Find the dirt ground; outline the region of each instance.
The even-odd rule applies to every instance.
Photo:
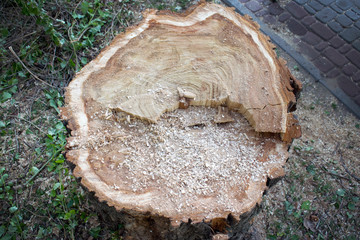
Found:
[[[57,110],[62,105],[64,89],[76,70],[68,59],[74,59],[74,65],[85,60],[90,61],[112,37],[112,35],[129,25],[135,24],[141,17],[141,11],[148,6],[160,8],[182,10],[195,1],[143,1],[134,7],[131,0],[117,1],[113,12],[119,11],[124,17],[116,21],[110,19],[100,30],[105,34],[94,37],[86,31],[79,36],[89,38],[93,44],[85,50],[80,45],[75,60],[71,44],[69,48],[54,47],[45,33],[36,23],[36,16],[44,16],[35,11],[27,16],[23,16],[12,1],[5,1],[0,4],[1,56],[1,88],[0,129],[1,136],[0,179],[0,239],[122,239],[126,231],[121,225],[114,227],[94,212],[92,202],[88,200],[89,194],[84,191],[72,174],[71,167],[60,153],[64,151],[65,138],[68,134],[59,120]],[[294,140],[290,150],[290,157],[285,168],[286,176],[264,194],[260,213],[253,220],[254,224],[248,235],[248,239],[358,239],[360,235],[360,188],[360,121],[326,89],[280,49],[276,49],[279,55],[287,60],[289,68],[295,77],[303,83],[303,89],[295,112],[302,128],[302,138]],[[55,1],[42,7],[60,19],[67,21],[67,13],[60,14],[61,5]],[[280,26],[276,31],[292,45],[292,37],[286,29]],[[68,2],[62,6],[68,11],[79,12],[78,6],[84,1],[79,1],[73,5]],[[29,69],[25,69],[9,49],[10,45]],[[70,30],[75,28],[70,21],[64,36],[71,39]],[[52,88],[38,81],[34,76],[45,80]],[[107,8],[107,0],[100,7],[105,13]],[[81,17],[72,15],[76,21],[81,21]],[[15,91],[9,92],[14,86],[18,86]],[[50,61],[54,68],[47,68]],[[7,27],[10,36],[5,36]],[[279,1],[282,5],[288,1]],[[54,20],[55,26],[60,22]],[[16,77],[18,82],[12,81]]]

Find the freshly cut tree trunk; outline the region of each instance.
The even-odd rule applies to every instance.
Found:
[[[301,83],[294,78],[287,68],[283,59],[277,57],[268,38],[259,31],[259,26],[247,17],[242,17],[229,8],[203,2],[182,14],[152,10],[147,10],[141,23],[116,37],[113,42],[79,72],[67,88],[65,99],[67,103],[61,111],[62,119],[67,120],[72,135],[68,140],[67,159],[77,165],[73,173],[82,179],[82,184],[110,206],[134,216],[149,215],[169,220],[169,229],[189,219],[195,222],[207,222],[214,232],[223,232],[238,218],[254,210],[271,181],[284,175],[283,167],[288,157],[288,148],[293,138],[300,137],[300,127],[292,113],[295,109],[297,95],[301,89]],[[227,218],[225,224],[218,221]],[[229,216],[234,216],[233,221],[229,221]]]

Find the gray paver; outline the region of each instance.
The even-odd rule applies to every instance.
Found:
[[[333,37],[330,41],[331,46],[335,47],[333,48],[338,48],[345,45],[346,43],[345,41],[337,36]]]
[[[253,12],[260,11],[258,10],[262,9],[262,5],[260,5],[257,1],[253,0],[251,1],[246,3],[245,6]]]
[[[341,73],[339,69],[337,68],[334,69],[330,71],[326,74],[326,77],[331,78],[333,78],[339,76]]]
[[[321,51],[325,49],[325,48],[329,46],[330,45],[326,42],[321,41],[323,42],[318,43],[315,47],[316,50]]]
[[[294,0],[295,2],[301,5],[302,5],[308,2],[308,0]]]
[[[360,13],[356,13],[356,12],[352,10],[349,10],[345,12],[346,16],[347,16],[351,19],[355,21],[356,20],[360,19]]]
[[[314,62],[315,65],[321,72],[326,73],[330,71],[330,70],[334,68],[334,65],[327,59],[323,57],[321,57],[317,58]]]
[[[294,2],[290,2],[286,7],[286,11],[287,9],[295,18],[300,19],[306,16],[307,14],[307,12],[300,6]]]
[[[335,35],[333,31],[332,31],[326,26],[325,25],[318,22],[315,23],[310,26],[310,27],[318,36],[325,40],[329,40]]]
[[[323,9],[325,7],[317,1],[313,0],[310,0],[308,3],[308,5],[312,7],[314,10],[319,11]]]
[[[360,36],[360,30],[356,28],[349,28],[345,29],[342,33],[341,31],[340,36],[348,42],[350,43],[355,40],[359,38]]]
[[[357,20],[354,25],[358,28],[360,29],[360,20]]]
[[[307,32],[304,37],[301,38],[301,39],[309,44],[314,46],[320,42],[322,41],[320,37],[319,37],[313,33],[311,32]]]
[[[353,64],[349,63],[350,64],[346,64],[342,69],[344,74],[348,76],[352,76],[353,74],[357,72],[357,66],[356,68]]]
[[[328,26],[334,31],[338,33],[339,32],[343,31],[343,27],[337,22],[336,21],[332,21],[328,23]]]
[[[343,54],[344,54],[350,51],[352,48],[350,44],[345,44],[345,45],[340,48],[339,47],[339,52]]]
[[[360,52],[360,39],[358,39],[356,40],[352,43],[352,46]]]
[[[345,93],[352,97],[354,97],[360,93],[360,89],[356,84],[351,81],[349,77],[344,76],[337,78],[337,81],[341,89],[343,89]]]
[[[339,13],[343,13],[343,10],[340,8],[334,3],[329,6],[334,10]]]
[[[331,20],[335,18],[337,15],[337,13],[335,11],[328,7],[324,8],[320,11],[315,14],[315,17],[320,21],[324,23],[326,23]]]
[[[316,12],[317,11],[313,9],[313,8],[306,4],[305,6],[304,4],[304,9],[311,14],[315,14]]]
[[[355,50],[352,50],[345,55],[354,65],[356,65],[359,69],[360,67],[360,52],[359,52]]]
[[[273,15],[280,15],[283,11],[284,13],[284,9],[277,3],[273,3],[275,4],[271,4],[268,8],[269,13]]]
[[[287,23],[287,25],[290,31],[291,31],[297,35],[301,35],[300,36],[304,35],[307,31],[305,27],[297,21],[294,19],[290,19]]]
[[[323,53],[329,60],[339,67],[341,67],[345,65],[349,61],[346,58],[335,49],[331,47],[330,47],[326,49],[325,49]]]
[[[346,10],[350,8],[351,6],[352,8],[352,1],[350,0],[337,0],[336,3],[337,6],[343,10]]]
[[[304,24],[308,26],[314,23],[315,23],[316,19],[312,16],[307,16],[303,18],[302,21]]]
[[[336,21],[341,25],[345,27],[350,27],[348,26],[352,25],[353,21],[351,19],[344,15],[339,15],[336,17]]]
[[[336,0],[318,0],[320,3],[327,6],[335,1]]]
[[[278,19],[280,22],[284,22],[290,18],[291,16],[292,15],[287,12],[285,12],[281,14],[278,18]]]

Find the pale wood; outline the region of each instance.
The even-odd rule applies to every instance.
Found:
[[[202,2],[184,14],[147,10],[141,23],[116,37],[109,46],[102,51],[99,56],[84,67],[71,82],[66,91],[66,105],[61,110],[61,115],[72,131],[68,143],[67,159],[76,165],[74,173],[90,191],[94,191],[99,198],[119,210],[126,209],[152,213],[169,218],[174,226],[190,218],[196,222],[218,218],[226,218],[229,213],[238,216],[253,209],[260,200],[269,180],[284,176],[283,167],[288,157],[287,149],[293,138],[301,136],[300,127],[291,112],[295,109],[297,95],[301,89],[301,83],[293,77],[282,59],[277,57],[268,38],[259,31],[259,26],[247,17],[242,17],[229,8],[214,4]],[[183,168],[171,169],[176,162],[168,156],[161,157],[160,148],[173,146],[172,151],[167,150],[168,155],[177,152],[177,146],[184,146],[183,154],[190,153],[184,148],[190,145],[184,137],[181,143],[170,137],[178,131],[180,136],[188,136],[194,148],[198,147],[201,160],[191,159],[181,161],[189,162],[192,169]],[[192,171],[199,176],[210,169],[216,172],[221,170],[221,176],[209,177],[209,182],[202,181],[188,174]],[[218,135],[235,140],[223,139],[214,150],[198,143],[205,140],[205,145]],[[164,177],[153,173],[166,173],[167,169],[157,169],[165,166],[172,172],[171,176]],[[213,160],[212,151],[215,155],[224,152],[222,158]],[[142,164],[146,168],[134,173],[133,167],[140,169]],[[170,188],[176,184],[174,176],[178,176],[178,187]],[[240,153],[238,161],[234,156]],[[198,171],[198,164],[204,170]]]

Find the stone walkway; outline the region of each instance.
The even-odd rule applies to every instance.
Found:
[[[295,0],[288,3],[284,8],[280,6],[278,2],[273,2],[270,0],[222,0],[226,4],[234,7],[242,14],[247,14],[260,24],[262,30],[271,37],[276,35],[274,30],[280,26],[284,27],[294,34],[295,55],[303,55],[296,58],[300,65],[311,67],[304,68],[311,72],[315,69],[314,77],[321,82],[338,98],[360,118],[360,0]],[[281,41],[276,43],[286,51],[290,48],[282,47]],[[266,25],[269,32],[263,30]],[[302,56],[306,56],[305,60]]]

